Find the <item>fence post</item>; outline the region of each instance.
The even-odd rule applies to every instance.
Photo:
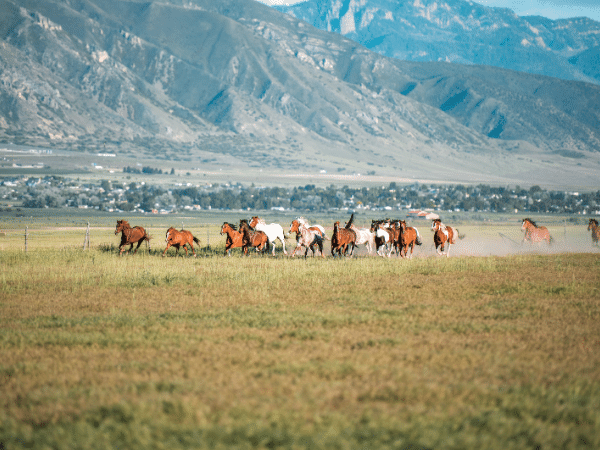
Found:
[[[83,246],[83,250],[87,249],[86,248],[86,243],[87,245],[88,251],[90,247],[90,224],[88,221],[87,225],[86,234],[84,240]]]
[[[28,250],[28,226],[26,226],[25,233],[25,252],[29,251]]]

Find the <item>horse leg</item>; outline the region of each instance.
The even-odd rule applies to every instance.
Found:
[[[278,239],[281,241],[284,255],[287,255],[287,252],[285,246],[285,237],[283,236],[279,237]]]
[[[295,255],[297,252],[297,251],[301,249],[302,246],[298,241],[297,245],[291,255],[291,257],[295,257]]]
[[[138,244],[134,252],[134,254],[136,254],[143,241],[143,239],[141,239],[136,243]],[[131,247],[132,245],[132,249],[133,247],[133,243],[132,243]]]
[[[170,248],[171,244],[172,243],[167,243],[166,249],[164,251],[162,255],[162,257],[165,257],[166,255],[167,250]]]

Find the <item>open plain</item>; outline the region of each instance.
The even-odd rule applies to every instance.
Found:
[[[2,221],[0,241],[0,448],[296,448],[567,449],[600,447],[600,256],[584,226],[556,222],[551,229],[556,241],[552,247],[521,247],[519,223],[464,223],[458,227],[466,236],[446,258],[436,257],[431,246],[431,232],[421,224],[424,245],[416,250],[414,260],[368,256],[362,248],[354,258],[285,258],[278,248],[277,256],[221,257],[225,239],[218,234],[221,223],[234,217],[173,218],[199,236],[204,245],[197,258],[176,257],[173,249],[162,259],[166,217],[136,220],[147,224],[154,241],[135,255],[117,257],[118,236],[114,236],[114,218],[98,218],[91,230],[91,248],[82,250],[86,227],[67,219],[22,217]],[[24,252],[24,228],[28,223],[29,242]],[[289,217],[280,217],[280,224],[289,226]]]

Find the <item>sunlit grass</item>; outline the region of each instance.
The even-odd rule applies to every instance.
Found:
[[[26,253],[14,250],[0,252],[0,441],[7,448],[412,448],[460,449],[471,448],[595,448],[600,446],[600,309],[599,256],[595,254],[528,254],[500,257],[416,258],[411,261],[371,257],[348,259],[294,259],[257,256],[222,258],[219,252],[204,250],[199,258],[160,257],[161,248],[143,249],[136,256],[117,257],[115,248],[97,246],[87,251],[61,247]]]

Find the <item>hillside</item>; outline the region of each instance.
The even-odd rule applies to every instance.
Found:
[[[152,2],[105,0],[68,1],[0,0],[0,142],[44,146],[83,152],[113,151],[134,158],[189,162],[190,166],[249,171],[356,173],[411,179],[422,178],[450,181],[502,183],[528,182],[546,185],[575,181],[592,184],[598,177],[599,86],[491,68],[438,63],[405,62],[383,57],[337,34],[324,32],[252,0],[176,0]]]

